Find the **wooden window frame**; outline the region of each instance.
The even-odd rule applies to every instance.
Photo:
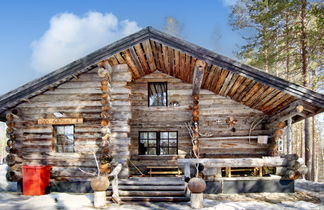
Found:
[[[53,133],[53,139],[52,144],[53,142],[52,150],[56,153],[75,153],[75,125],[73,124],[68,124],[64,125],[54,125],[52,126],[53,130],[52,135]],[[57,127],[65,127],[68,126],[72,126],[73,128],[73,151],[71,152],[59,152],[57,149]]]
[[[147,86],[148,94],[148,107],[168,107],[168,82],[148,82]],[[165,84],[166,92],[166,104],[164,105],[150,105],[150,95],[151,97],[150,85],[153,84],[153,85],[156,84],[160,84],[158,83],[163,83]]]
[[[151,138],[150,140],[149,135],[148,133],[156,133],[156,146],[154,147],[150,147],[148,142],[148,147],[145,148],[155,148],[156,150],[156,154],[152,156],[172,156],[177,155],[178,155],[178,143],[179,145],[178,131],[139,131],[138,134],[138,154],[141,155],[145,156],[149,156],[151,155],[141,154],[140,153],[140,143],[142,139],[141,138],[141,133],[147,133],[148,136],[148,138],[143,140],[145,140],[147,141],[152,140]],[[169,149],[168,150],[168,152],[170,148],[176,148],[176,153],[174,154],[163,154],[161,155],[160,152],[161,147],[160,142],[162,140],[167,140],[165,139],[161,139],[161,133],[163,132],[167,132],[168,134],[168,139],[167,137],[168,143],[168,147],[164,147]],[[171,132],[175,132],[176,134],[176,139],[175,137],[176,142],[176,146],[175,147],[173,146],[170,147],[169,144],[170,138],[169,136]]]

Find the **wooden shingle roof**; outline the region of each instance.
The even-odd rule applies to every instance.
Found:
[[[183,40],[159,31],[150,27],[148,27],[138,32],[106,46],[86,56],[40,78],[26,84],[6,94],[0,96],[0,116],[3,117],[6,110],[10,109],[23,102],[28,98],[34,96],[71,79],[76,75],[90,70],[96,67],[101,61],[106,60],[112,65],[124,63],[127,63],[133,74],[133,78],[136,79],[153,72],[157,70],[180,79],[185,82],[192,83],[195,63],[198,59],[206,62],[202,84],[202,88],[208,89],[216,94],[228,97],[240,103],[263,112],[271,116],[281,111],[296,101],[301,101],[307,105],[311,111],[309,114],[315,114],[324,111],[324,95],[266,73],[258,69],[244,64]]]

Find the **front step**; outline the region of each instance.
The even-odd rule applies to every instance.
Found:
[[[120,190],[119,193],[120,196],[144,196],[151,197],[168,196],[175,196],[180,197],[184,195],[184,192],[182,191],[128,191]],[[111,191],[107,191],[107,196],[111,196],[112,192]]]
[[[189,201],[189,197],[186,197],[185,188],[185,182],[180,179],[181,178],[175,177],[139,177],[133,178],[135,177],[124,180],[119,180],[119,194],[122,201],[127,202],[184,202]],[[112,191],[111,193],[111,186],[107,192],[107,200],[111,200]]]
[[[129,201],[144,202],[186,202],[190,200],[189,198],[185,197],[150,197],[138,196],[134,197],[136,196],[132,197],[120,197],[122,201],[127,202],[125,201],[131,202]],[[108,197],[107,200],[111,200],[111,197]]]

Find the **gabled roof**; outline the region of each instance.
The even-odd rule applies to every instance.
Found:
[[[4,95],[0,96],[0,116],[3,116],[5,111],[23,102],[27,99],[71,79],[76,75],[90,70],[96,67],[99,62],[106,60],[112,65],[122,63],[127,63],[132,71],[134,79],[139,78],[158,69],[165,73],[181,79],[185,82],[192,82],[193,72],[196,59],[204,60],[206,64],[202,87],[210,90],[216,93],[233,99],[252,108],[260,110],[269,115],[274,115],[289,106],[290,104],[299,100],[309,106],[311,110],[309,114],[315,114],[324,111],[324,95],[313,91],[266,73],[258,69],[238,62],[234,60],[178,38],[159,31],[150,27],[148,27],[111,44],[42,77],[26,84]]]

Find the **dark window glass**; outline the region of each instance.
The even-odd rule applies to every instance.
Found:
[[[176,155],[178,151],[178,141],[177,132],[140,132],[139,135],[139,154],[142,155]]]
[[[54,133],[56,141],[56,152],[62,153],[65,152],[74,152],[74,126],[72,125],[69,125],[65,126],[54,126]]]
[[[149,106],[167,106],[167,83],[165,82],[151,82],[149,83],[148,84],[148,96]]]

